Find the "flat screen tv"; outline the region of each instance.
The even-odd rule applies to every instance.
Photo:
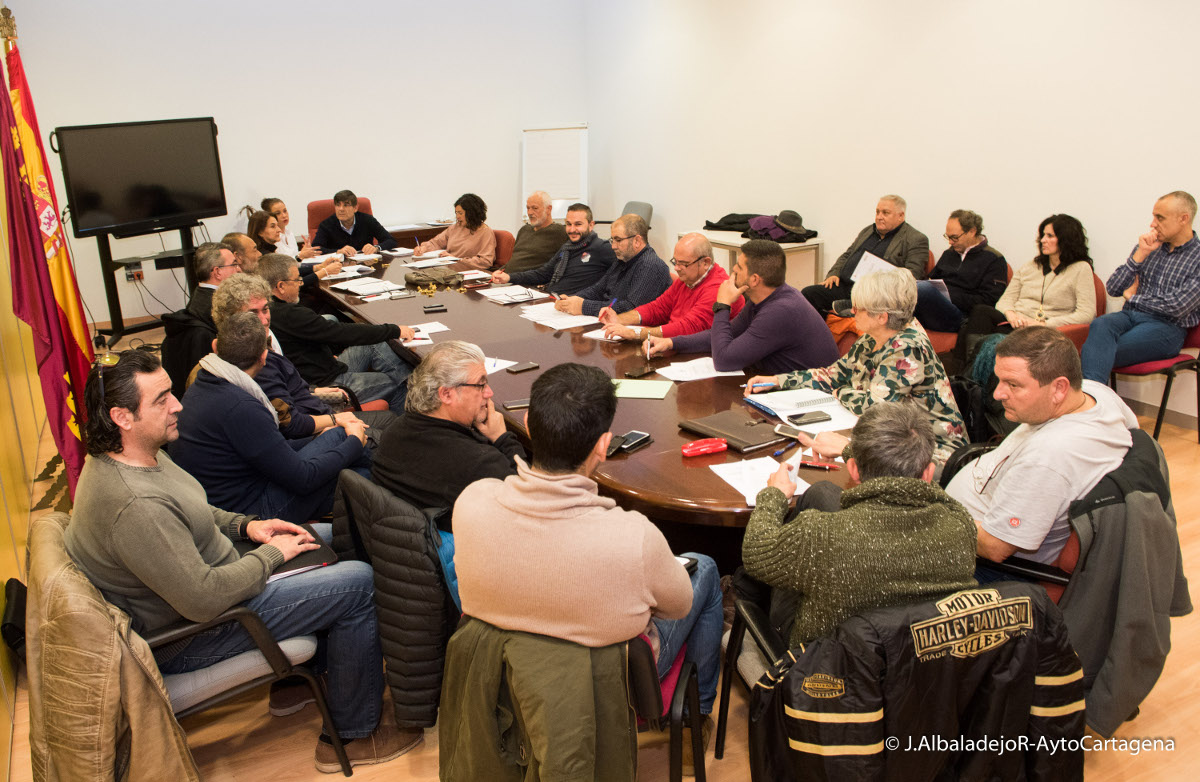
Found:
[[[54,134],[62,165],[74,236],[81,238],[103,234],[132,236],[194,225],[199,219],[227,214],[217,141],[217,128],[212,117],[124,123],[57,127]]]

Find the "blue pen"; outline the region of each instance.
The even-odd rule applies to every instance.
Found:
[[[773,383],[755,383],[751,388],[766,388],[773,387],[777,384]],[[743,388],[747,387],[747,384],[742,384],[738,387]]]

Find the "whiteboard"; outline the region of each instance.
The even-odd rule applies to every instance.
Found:
[[[556,205],[554,218],[565,217],[565,205],[576,202],[588,203],[588,126],[584,123],[552,127],[524,129],[522,143],[522,204],[529,193],[539,190],[547,191]]]

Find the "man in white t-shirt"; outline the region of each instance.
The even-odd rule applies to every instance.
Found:
[[[1136,416],[1112,389],[1082,377],[1079,355],[1070,340],[1054,328],[1033,325],[1015,331],[998,344],[994,369],[999,382],[994,397],[1003,404],[1007,418],[1020,424],[997,448],[962,468],[947,487],[947,492],[966,507],[978,525],[977,554],[996,563],[1012,555],[1047,564],[1055,563],[1069,535],[1068,510],[1071,502],[1086,495],[1107,474],[1121,463],[1132,442],[1130,429],[1138,426]]]

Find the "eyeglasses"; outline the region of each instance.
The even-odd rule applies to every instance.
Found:
[[[951,242],[956,242],[966,234],[962,233],[954,235],[946,234],[944,232],[943,237]]]
[[[708,256],[701,256],[701,257],[689,262],[681,262],[674,258],[670,259],[670,264],[677,269],[685,269],[700,262],[702,260]]]
[[[287,283],[302,283],[303,282],[302,278],[298,277],[296,278],[288,278],[281,281]]]
[[[463,387],[472,387],[480,390],[481,391],[489,387],[488,379],[484,378],[481,383],[460,383],[456,386]]]
[[[93,364],[97,366],[98,370],[98,380],[101,409],[105,408],[104,368],[116,366],[121,359],[121,354],[105,350],[107,352],[95,357]]]
[[[983,495],[987,487],[1010,456],[1006,455],[998,461],[993,466],[989,474],[985,478],[983,472],[980,468],[980,463],[984,457],[977,458],[971,466],[972,474],[972,480],[977,494]]]
[[[627,240],[633,238],[633,235],[623,237],[611,236],[608,243],[615,245]]]

